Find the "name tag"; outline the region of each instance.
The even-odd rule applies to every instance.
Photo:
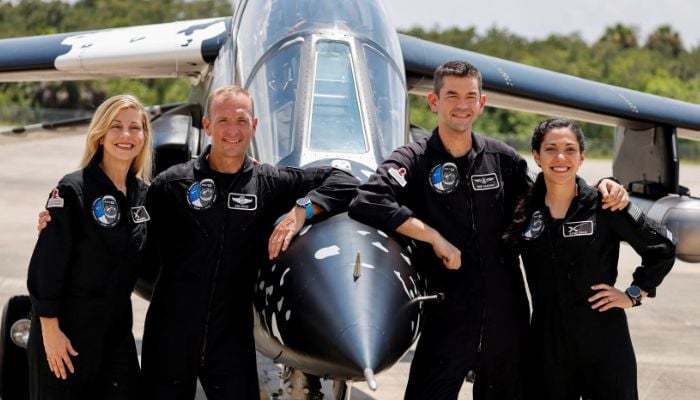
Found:
[[[257,209],[257,196],[252,194],[228,193],[228,208],[230,209],[237,210],[252,211]]]
[[[490,174],[478,175],[473,175],[470,177],[473,189],[476,191],[494,190],[500,188],[500,183],[496,174],[497,173],[488,173]]]
[[[593,235],[594,229],[593,225],[593,221],[578,221],[574,222],[568,222],[563,225],[563,236],[566,237],[589,236]]]

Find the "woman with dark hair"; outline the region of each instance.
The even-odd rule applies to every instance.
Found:
[[[584,159],[584,135],[579,126],[566,119],[550,119],[542,122],[535,128],[531,144],[534,158],[541,170],[534,185],[516,208],[515,221],[504,237],[520,250],[531,294],[533,310],[529,338],[529,397],[533,399],[637,399],[636,362],[624,310],[641,304],[644,297],[654,297],[658,286],[674,264],[675,248],[669,231],[646,217],[636,205],[630,203],[625,211],[617,213],[602,209],[599,192],[576,175]],[[642,264],[634,272],[631,285],[624,291],[615,288],[620,241],[627,241],[642,258]]]
[[[139,101],[131,95],[118,95],[108,99],[97,108],[88,130],[84,154],[78,171],[65,175],[49,195],[46,206],[52,221],[40,234],[29,265],[28,288],[32,304],[32,321],[28,347],[30,394],[31,400],[62,399],[135,399],[140,397],[140,374],[135,342],[132,332],[132,309],[130,297],[137,275],[137,268],[144,246],[148,214],[144,206],[147,180],[151,172],[151,133],[148,115]]]

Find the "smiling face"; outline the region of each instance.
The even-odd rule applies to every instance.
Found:
[[[466,133],[471,134],[472,126],[475,121],[484,108],[486,100],[486,96],[481,93],[479,89],[478,78],[469,76],[445,76],[443,79],[443,84],[438,94],[431,92],[428,96],[428,102],[432,111],[438,113],[438,121],[439,131],[443,134],[452,134],[461,135]]]
[[[575,133],[568,127],[550,129],[543,137],[539,151],[533,149],[533,155],[537,163],[542,169],[545,180],[548,184],[570,184],[575,181],[576,174],[584,160],[584,153],[581,149]]]
[[[233,95],[221,95],[213,100],[207,116],[202,119],[207,134],[211,139],[211,150],[210,157],[218,162],[242,161],[255,132],[257,121],[252,114],[252,103],[249,96],[241,93]]]
[[[143,123],[143,116],[139,111],[133,108],[124,108],[119,111],[116,116],[111,122],[107,131],[99,142],[104,148],[103,158],[113,161],[124,162],[131,164],[143,149],[145,137]]]

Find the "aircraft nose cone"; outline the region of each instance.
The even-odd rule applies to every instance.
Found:
[[[256,286],[255,303],[259,318],[269,337],[281,345],[274,353],[278,361],[317,375],[362,380],[391,366],[405,353],[418,335],[421,315],[420,303],[409,303],[413,298],[425,294],[424,283],[409,263],[408,250],[391,237],[341,214],[308,228],[277,261],[274,268],[262,273]]]

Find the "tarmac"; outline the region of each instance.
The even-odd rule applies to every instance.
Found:
[[[70,132],[52,133],[41,132],[17,137],[0,136],[0,302],[3,306],[12,295],[26,294],[26,270],[37,235],[36,228],[37,213],[42,209],[50,191],[64,174],[76,169],[84,146],[84,135]],[[672,271],[658,290],[658,298],[646,300],[643,306],[628,311],[629,323],[637,358],[639,395],[641,400],[661,399],[696,400],[700,390],[700,265],[677,261]],[[377,376],[379,390],[372,392],[364,382],[353,383],[351,399],[370,399],[393,400],[402,399],[413,351],[409,351],[397,364]],[[280,367],[259,354],[259,372],[262,389],[274,398],[285,398],[279,382]],[[618,288],[624,288],[631,280],[631,273],[641,260],[628,245],[622,245]],[[595,182],[598,178],[611,175],[611,161],[586,160],[579,174],[590,182]],[[690,188],[691,194],[700,195],[700,166],[680,165],[680,183]],[[143,321],[148,303],[134,295],[134,331],[139,343],[143,330]],[[464,383],[459,400],[471,399],[471,385]],[[331,399],[330,382],[324,381],[325,399]],[[206,398],[200,389],[196,399]]]

